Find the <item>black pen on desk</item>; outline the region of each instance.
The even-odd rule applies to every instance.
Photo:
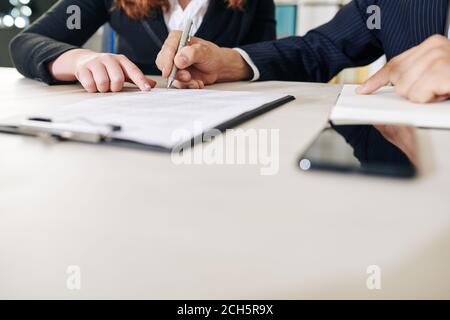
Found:
[[[176,54],[181,51],[181,50],[186,44],[190,36],[190,34],[193,22],[192,19],[188,19],[186,23],[186,26],[182,34]],[[175,67],[175,63],[173,63],[172,69],[167,82],[167,88],[171,88],[177,72],[178,71],[176,65]]]

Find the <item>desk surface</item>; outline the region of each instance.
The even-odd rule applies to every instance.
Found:
[[[0,134],[0,298],[156,298],[160,299],[269,298],[450,298],[450,202],[448,198],[450,175],[450,131],[420,131],[427,166],[419,179],[407,181],[300,172],[296,166],[296,159],[327,122],[327,117],[339,93],[340,86],[317,84],[268,82],[215,85],[213,89],[279,91],[297,96],[296,101],[243,124],[242,128],[280,129],[280,172],[273,176],[262,176],[256,165],[175,165],[168,154],[73,143],[50,144],[31,138]],[[0,117],[33,112],[91,97],[78,86],[51,87],[20,77],[13,69],[0,69]],[[377,264],[381,269],[382,290],[368,290],[366,267]],[[70,264],[81,267],[81,290],[69,290],[66,284]]]

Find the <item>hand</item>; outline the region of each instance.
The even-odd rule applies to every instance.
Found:
[[[357,89],[357,93],[362,94],[371,94],[387,84],[392,83],[395,87],[396,93],[414,102],[422,103],[426,103],[446,100],[450,98],[450,40],[444,36],[434,35],[418,46],[411,49],[398,56],[393,59],[363,85]]]
[[[374,127],[382,134],[384,138],[397,147],[405,154],[414,166],[418,167],[417,140],[415,134],[415,128],[407,126],[387,125],[375,125]]]
[[[175,31],[170,33],[157,57],[156,62],[157,67],[162,71],[163,78],[168,79],[174,62],[178,70],[174,83],[174,87],[197,89],[216,82],[235,81],[239,80],[250,79],[252,70],[237,51],[226,48],[221,48],[211,42],[196,38],[191,38],[190,42],[177,54],[176,53],[182,32]]]
[[[145,77],[141,70],[125,56],[112,54],[98,53],[82,49],[75,49],[66,52],[48,65],[51,73],[55,79],[63,81],[73,81],[78,80],[87,91],[92,93],[97,92],[117,92],[122,90],[125,82],[130,82],[135,84],[143,91],[148,91],[157,84],[156,82]]]

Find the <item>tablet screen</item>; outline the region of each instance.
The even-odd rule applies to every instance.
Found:
[[[405,178],[411,178],[416,176],[418,164],[418,146],[415,128],[406,126],[386,125],[332,125],[326,128],[300,158],[298,164],[301,170],[305,171],[314,170],[322,170],[375,175]]]

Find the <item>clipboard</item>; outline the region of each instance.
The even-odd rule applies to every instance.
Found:
[[[205,130],[200,134],[178,144],[171,148],[153,144],[147,144],[131,140],[117,138],[112,135],[122,130],[121,124],[103,123],[94,123],[84,119],[85,123],[59,122],[55,122],[51,118],[43,117],[34,117],[17,120],[11,120],[4,123],[0,122],[0,132],[5,133],[31,136],[46,140],[66,141],[102,145],[110,145],[119,147],[143,149],[164,152],[172,152],[175,150],[181,150],[193,147],[197,144],[202,142],[201,137],[213,131],[218,131],[223,132],[254,118],[284,105],[291,101],[295,100],[294,96],[288,95],[263,105],[250,111],[245,112],[212,128]]]

